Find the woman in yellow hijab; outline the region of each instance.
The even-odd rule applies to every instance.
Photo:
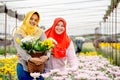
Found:
[[[27,36],[30,36],[28,35],[35,37],[33,38],[37,39],[39,38],[42,42],[45,38],[46,40],[46,36],[42,29],[38,28],[38,23],[40,20],[40,16],[38,12],[34,11],[31,11],[27,13],[23,21],[22,25],[18,28],[16,30],[14,33],[14,38],[13,36],[14,40],[15,46],[17,50],[19,57],[17,67],[17,71],[18,79],[21,80],[33,80],[32,76],[31,78],[29,71],[28,73],[28,68],[26,63],[29,61],[30,61],[36,64],[37,65],[38,65],[44,62],[48,59],[48,56],[43,56],[40,58],[32,58],[28,53],[27,55],[26,51],[21,48],[19,44],[20,44],[19,41],[17,41],[19,37],[20,40]],[[41,76],[36,80],[44,80],[42,76]]]

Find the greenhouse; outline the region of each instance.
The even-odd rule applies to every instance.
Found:
[[[120,14],[120,0],[74,0],[76,1],[70,0],[62,0],[58,1],[54,0],[0,0],[0,27],[1,25],[0,34],[0,80],[44,80],[40,78],[41,76],[45,80],[120,80]],[[36,66],[40,65],[44,63],[44,72],[37,71],[30,72],[28,67],[29,61],[33,63],[30,58],[34,59],[32,55],[25,55],[20,53],[33,53],[42,50],[46,53],[50,53],[48,58],[45,62],[38,64],[39,62],[36,61]],[[40,31],[40,35],[38,35],[39,31],[35,34],[31,34],[33,33],[33,28],[26,29],[28,28],[22,28],[26,31],[26,35],[24,35],[19,31],[19,27],[23,24],[27,23],[28,19],[26,19],[26,16],[29,11],[34,11],[29,19],[29,25],[36,25],[34,29],[42,30],[45,34],[46,40],[42,41],[37,41],[41,39],[37,37],[43,34]],[[25,68],[31,78],[22,78],[18,77],[19,73],[18,63],[22,64],[23,68]],[[64,27],[65,34],[71,38],[62,37],[60,36],[62,29],[57,31],[57,26],[60,26],[60,21],[63,23],[62,27]],[[52,28],[55,24],[55,32],[60,34],[56,37],[58,35],[48,34],[48,30]],[[73,43],[73,52],[70,54],[74,53],[73,57],[69,56],[71,47],[69,49],[68,44],[71,46],[71,40]],[[51,70],[47,72],[46,63],[51,62],[50,65],[53,64]],[[38,24],[32,21],[35,17],[31,18],[36,13],[38,17]],[[27,41],[25,41],[27,35],[27,39],[31,39],[32,44],[27,45]],[[65,65],[65,69],[63,70],[56,64]],[[16,32],[22,35],[22,39],[18,37],[16,38]],[[74,62],[68,59],[76,60],[77,57],[78,62],[72,63],[68,62]],[[77,67],[71,67],[72,64],[76,64]],[[58,53],[62,54],[62,58],[58,56]],[[15,46],[20,44],[20,49]],[[61,20],[57,23],[54,22],[60,19]],[[24,64],[20,63],[21,60],[21,63],[23,58]],[[65,55],[61,53],[64,53],[64,47],[65,49]],[[66,42],[62,39],[68,40]],[[38,58],[42,60],[41,56]],[[63,59],[64,63],[61,63]],[[27,67],[23,66],[27,64]],[[53,58],[53,62],[51,61]]]

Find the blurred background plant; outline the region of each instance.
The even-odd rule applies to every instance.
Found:
[[[15,55],[17,52],[16,48],[13,46],[7,46],[6,48],[6,52],[7,54],[11,54]],[[0,46],[0,55],[3,55],[5,51],[4,47],[2,46]]]

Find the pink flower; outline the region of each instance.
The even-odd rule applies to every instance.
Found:
[[[58,69],[54,69],[50,71],[52,74],[55,73],[57,73],[61,71]]]
[[[78,70],[78,68],[76,67],[71,67],[73,68],[68,68],[68,70],[74,72]]]
[[[63,76],[68,75],[68,72],[66,71],[60,71],[62,72],[58,72],[57,75]]]
[[[70,78],[64,78],[64,80],[73,80]]]
[[[103,76],[97,76],[97,79],[100,80],[110,80],[110,78]]]
[[[46,73],[44,74],[40,74],[45,78],[46,78],[50,76],[50,73]]]
[[[113,80],[120,80],[120,77],[117,77]]]
[[[55,76],[54,78],[53,76],[53,80],[63,80],[63,77],[59,77]]]
[[[117,76],[119,77],[120,76],[120,72],[113,72],[114,76],[118,77]]]

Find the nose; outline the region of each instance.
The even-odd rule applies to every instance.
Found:
[[[35,23],[35,20],[33,18],[32,22]]]

